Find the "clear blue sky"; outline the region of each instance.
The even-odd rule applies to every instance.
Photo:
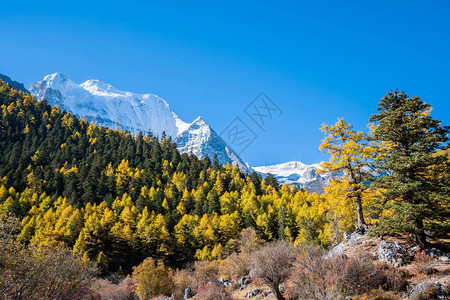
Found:
[[[243,109],[261,91],[266,92],[285,113],[270,123],[266,132],[254,128],[259,137],[241,156],[253,166],[297,160],[312,163],[328,158],[317,150],[323,136],[319,129],[322,122],[334,123],[338,117],[344,117],[358,129],[364,129],[370,114],[375,113],[378,100],[390,89],[404,90],[410,96],[418,95],[434,107],[433,116],[450,126],[450,1],[159,1],[130,1],[4,1],[0,8],[1,43],[0,50],[0,72],[24,83],[27,87],[47,74],[60,71],[78,83],[94,78],[109,83],[122,90],[145,93],[154,93],[165,99],[183,120],[190,122],[200,114],[218,133],[238,115],[246,121]]]

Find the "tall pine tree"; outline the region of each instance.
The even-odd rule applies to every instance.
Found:
[[[422,249],[426,247],[426,238],[425,231],[434,229],[438,226],[448,226],[449,216],[449,200],[450,188],[448,184],[449,166],[448,160],[441,150],[447,148],[449,126],[442,126],[439,120],[433,119],[430,115],[431,109],[430,105],[424,102],[418,97],[409,98],[405,93],[394,91],[383,97],[378,105],[378,114],[371,116],[370,121],[375,123],[372,137],[386,145],[386,152],[378,162],[378,167],[389,174],[376,180],[376,185],[385,189],[382,210],[382,218],[379,229],[386,233],[408,232],[414,234],[418,246]]]

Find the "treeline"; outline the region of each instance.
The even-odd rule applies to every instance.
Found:
[[[96,126],[24,93],[18,92],[0,81],[0,214],[10,214],[20,219],[18,239],[24,245],[49,246],[67,246],[86,260],[96,261],[102,273],[119,272],[131,273],[133,267],[149,256],[172,267],[180,267],[195,260],[212,260],[225,258],[236,250],[234,240],[244,228],[254,227],[264,241],[283,240],[296,244],[315,244],[326,248],[340,240],[344,232],[357,230],[362,233],[370,229],[375,234],[412,232],[421,246],[426,242],[425,231],[432,235],[446,234],[449,227],[449,162],[443,151],[448,147],[448,128],[431,118],[429,105],[416,98],[409,98],[403,93],[391,92],[380,101],[378,114],[372,117],[374,123],[369,135],[354,130],[352,126],[342,119],[332,126],[324,125],[323,129],[328,135],[320,147],[332,155],[330,162],[322,164],[324,172],[340,171],[345,176],[333,180],[323,195],[311,194],[291,186],[280,186],[271,175],[264,179],[256,173],[246,175],[235,166],[218,164],[217,159],[199,159],[193,155],[179,153],[170,138],[130,133]],[[373,174],[388,174],[377,178]]]

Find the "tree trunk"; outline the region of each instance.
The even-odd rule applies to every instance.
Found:
[[[423,220],[421,219],[417,219],[416,222],[416,232],[414,233],[417,245],[419,248],[419,250],[423,251],[426,249],[427,245],[426,236],[423,227]]]
[[[355,197],[356,198],[355,202],[357,215],[356,232],[360,233],[361,234],[365,234],[367,230],[367,225],[365,222],[363,214],[362,205],[361,195],[358,192]]]
[[[279,288],[279,285],[275,285],[273,289],[276,296],[276,299],[279,300],[285,300],[285,299],[282,294]]]

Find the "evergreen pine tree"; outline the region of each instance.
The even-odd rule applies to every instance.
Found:
[[[441,122],[430,116],[431,109],[430,105],[424,102],[418,97],[409,98],[405,93],[394,91],[383,97],[378,105],[378,114],[371,116],[370,121],[376,122],[373,131],[373,138],[385,144],[386,153],[378,160],[378,167],[389,173],[376,181],[377,185],[385,189],[385,200],[381,209],[390,213],[385,213],[379,228],[386,233],[407,232],[414,234],[418,246],[423,249],[426,245],[426,239],[425,230],[433,229],[437,225],[448,225],[449,215],[449,204],[450,187],[447,182],[450,175],[448,159],[439,150],[447,148],[449,126],[441,126]]]
[[[276,178],[270,173],[267,173],[266,178],[264,180],[265,184],[273,187],[278,191],[280,187],[278,182]]]

